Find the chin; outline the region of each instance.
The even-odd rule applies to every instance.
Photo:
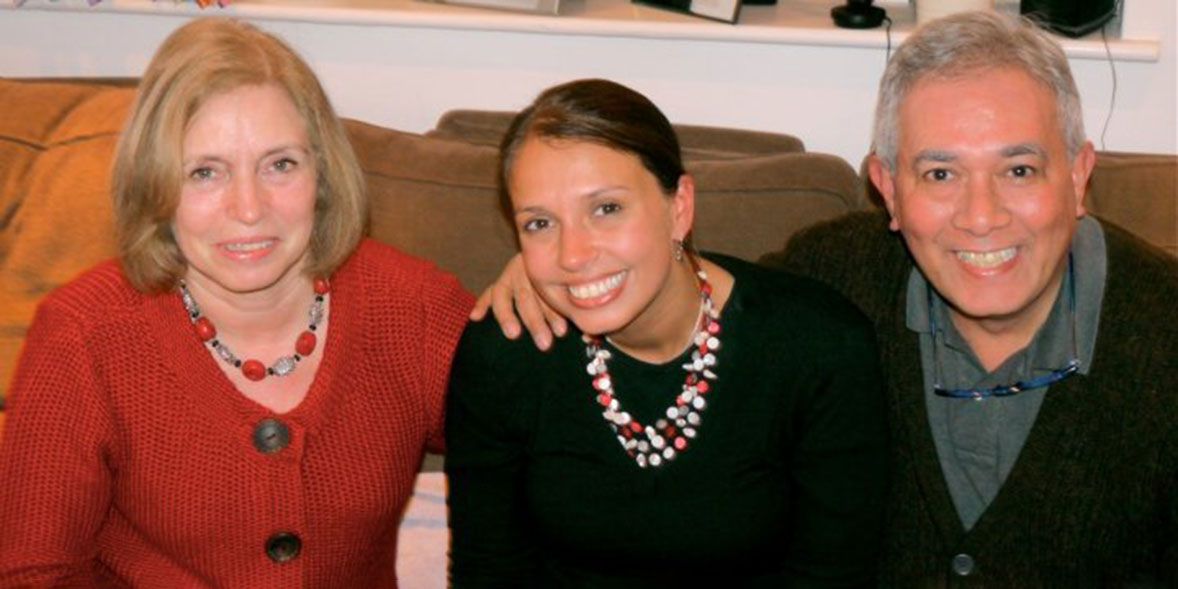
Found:
[[[620,327],[617,322],[595,317],[580,317],[572,316],[568,318],[582,332],[589,335],[601,336],[610,334],[618,331]]]
[[[584,302],[573,300],[564,287],[558,287],[544,291],[540,291],[541,298],[553,309],[573,324],[583,333],[593,335],[600,335],[610,333],[615,330],[617,323],[614,318],[616,314],[616,295],[587,306]]]
[[[220,276],[214,276],[213,279],[227,289],[235,292],[244,293],[263,291],[281,281],[282,274],[278,272],[258,269],[254,271],[223,272]]]
[[[1029,297],[1009,293],[981,290],[975,290],[966,296],[950,299],[952,305],[961,315],[978,320],[1011,318],[1030,306]]]
[[[1047,294],[1047,290],[1038,287],[1038,281],[1033,277],[1016,274],[1012,274],[999,281],[995,280],[988,284],[968,280],[955,285],[953,291],[957,296],[946,297],[960,314],[975,319],[1012,319],[1036,306],[1041,297]]]
[[[579,310],[575,309],[563,314],[584,334],[603,336],[613,334],[623,329],[630,323],[631,319],[629,315],[611,310],[600,309],[592,311]]]

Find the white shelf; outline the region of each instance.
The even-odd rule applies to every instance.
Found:
[[[176,15],[189,16],[223,14],[253,19],[338,24],[516,32],[557,35],[573,35],[844,47],[881,48],[889,44],[888,33],[883,29],[851,30],[834,27],[829,16],[830,7],[839,4],[839,0],[781,0],[774,6],[743,6],[738,25],[728,25],[620,0],[561,0],[559,16],[519,13],[436,3],[418,0],[238,0],[225,8],[199,9],[195,4],[145,0],[105,0],[92,7],[84,0],[30,0],[19,9],[5,3],[0,9]],[[1157,39],[1109,39],[1107,50],[1098,33],[1079,39],[1058,38],[1066,53],[1074,59],[1114,59],[1120,61],[1157,62],[1161,46]],[[877,3],[887,9],[894,23],[890,35],[891,46],[899,45],[913,28],[913,12],[905,1],[887,0]]]

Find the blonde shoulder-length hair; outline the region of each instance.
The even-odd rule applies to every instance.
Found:
[[[284,90],[302,117],[316,162],[317,184],[314,228],[311,235],[307,274],[327,277],[352,253],[367,228],[367,205],[364,178],[346,133],[319,82],[307,64],[281,40],[246,23],[224,18],[202,18],[180,27],[164,41],[143,75],[132,113],[118,144],[112,175],[113,202],[120,256],[127,279],[143,293],[173,288],[188,267],[173,236],[172,225],[183,181],[182,145],[190,120],[211,97],[245,86],[272,84]]]

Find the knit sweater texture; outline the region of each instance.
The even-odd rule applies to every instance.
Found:
[[[304,401],[289,413],[275,414],[238,393],[193,330],[177,293],[143,294],[131,288],[115,262],[106,262],[48,296],[39,308],[15,375],[0,457],[0,587],[390,587],[394,587],[398,524],[425,449],[442,450],[443,400],[453,353],[473,301],[455,279],[429,264],[367,240],[332,277],[329,326],[319,369]],[[289,445],[268,455],[255,448],[254,429],[264,419],[277,419],[290,430]],[[276,563],[267,553],[268,539],[282,531],[298,537],[302,548],[292,560]]]
[[[888,232],[886,217],[875,212],[854,214],[799,233],[784,250],[761,261],[826,281],[857,304],[875,322],[888,389],[893,445],[893,480],[882,569],[884,587],[1178,587],[1178,348],[1178,261],[1110,223],[1102,222],[1107,240],[1108,276],[1091,372],[1051,386],[1018,460],[998,494],[970,532],[964,531],[942,474],[930,429],[923,394],[918,335],[905,327],[906,284],[913,264],[900,238]],[[957,555],[968,555],[974,564],[969,575],[955,574],[952,563]]]
[[[752,588],[874,586],[886,475],[885,409],[870,324],[846,300],[814,281],[761,268],[731,258],[715,258],[735,277],[735,286],[721,314],[721,347],[697,436],[673,460],[657,468],[641,468],[626,453],[604,419],[587,371],[585,345],[575,328],[545,354],[526,341],[507,341],[492,321],[470,324],[455,361],[447,422],[452,587],[650,589],[694,587]],[[610,346],[609,370],[619,402],[641,423],[654,424],[681,393],[691,351],[659,365],[642,362]]]

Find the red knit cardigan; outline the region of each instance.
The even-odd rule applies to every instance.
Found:
[[[276,415],[238,393],[191,328],[178,294],[143,295],[130,287],[115,262],[106,262],[46,298],[38,310],[14,379],[0,454],[0,587],[80,586],[193,587],[396,587],[395,558],[399,520],[426,448],[441,450],[444,397],[452,356],[473,300],[454,279],[429,264],[367,240],[332,279],[331,323],[318,372],[305,400],[290,413]],[[268,455],[255,448],[254,429],[264,419],[278,419],[290,432],[289,446]],[[278,563],[266,549],[278,532],[297,537],[300,549],[292,559]]]

